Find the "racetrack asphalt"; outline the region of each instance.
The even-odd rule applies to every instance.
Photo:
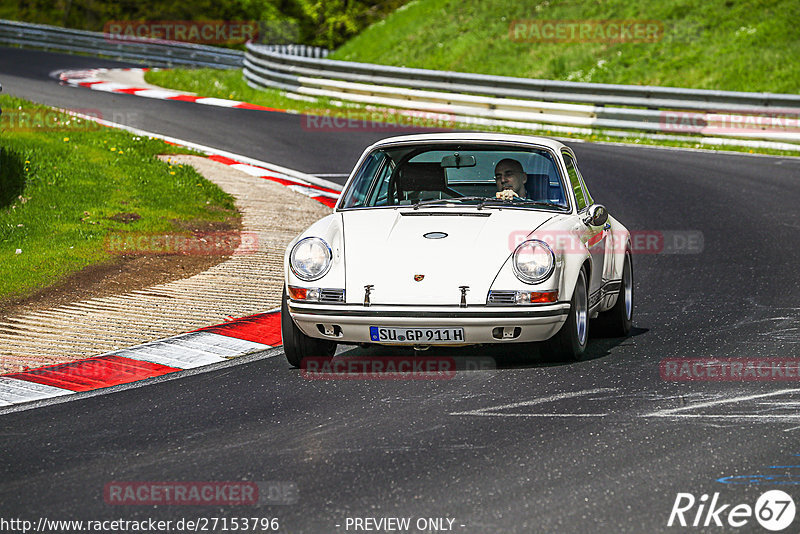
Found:
[[[800,260],[800,160],[571,142],[594,198],[632,230],[702,236],[702,250],[691,254],[635,254],[636,305],[633,335],[626,339],[591,339],[589,361],[567,364],[528,363],[506,350],[465,349],[431,354],[498,358],[498,369],[460,370],[450,380],[307,380],[280,355],[139,387],[0,416],[0,516],[36,519],[171,519],[207,517],[278,517],[282,532],[346,532],[347,517],[452,517],[455,532],[668,532],[667,522],[678,492],[719,496],[719,503],[754,505],[763,491],[780,489],[799,499],[800,389],[797,380],[750,382],[679,382],[662,380],[659,365],[665,358],[798,358],[800,343],[800,287],[796,270]],[[146,99],[60,86],[47,75],[55,69],[132,65],[89,58],[0,48],[0,79],[5,93],[60,107],[98,109],[110,120],[253,157],[309,173],[345,174],[367,144],[387,135],[381,132],[314,132],[303,128],[298,116]],[[103,489],[111,481],[244,481],[291,481],[299,490],[296,504],[263,506],[112,505],[104,502]],[[753,517],[744,528],[711,528],[704,531],[764,532]],[[685,517],[693,521],[697,505]],[[350,354],[372,354],[352,348]]]

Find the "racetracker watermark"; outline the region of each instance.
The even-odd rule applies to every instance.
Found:
[[[522,20],[518,19],[511,22],[509,28],[509,36],[512,41],[520,43],[652,43],[660,41],[664,35],[664,26],[661,21],[653,20],[540,20],[534,19]]]
[[[452,357],[433,356],[425,357],[401,356],[377,356],[375,357],[311,357],[301,360],[301,377],[310,380],[446,380],[454,378],[458,371],[471,371],[496,369],[495,359],[486,357],[467,357],[456,359]]]
[[[144,254],[206,256],[222,256],[252,254],[258,252],[259,248],[258,234],[251,232],[221,231],[223,232],[199,232],[192,235],[160,234],[136,234],[128,233],[112,234],[106,237],[105,247],[107,252],[114,254]]]
[[[800,380],[800,358],[672,358],[661,360],[659,367],[661,378],[666,381],[786,381],[795,381]]]
[[[549,245],[554,251],[563,254],[584,254],[587,247],[595,246],[605,239],[606,252],[624,253],[628,245],[628,241],[618,236],[614,239],[609,239],[610,234],[605,230],[598,231],[591,235],[582,236],[569,231],[540,231],[519,230],[510,232],[508,240],[509,251],[513,251],[524,241],[533,239],[543,241]],[[630,232],[630,249],[632,254],[701,254],[704,249],[704,235],[701,231],[693,230],[638,230]]]
[[[78,520],[41,517],[34,521],[18,518],[7,519],[0,517],[0,532],[20,532],[24,534],[31,532],[45,533],[60,532],[90,532],[109,533],[132,532],[162,532],[172,534],[187,532],[227,532],[231,531],[250,532],[280,532],[280,521],[277,517],[249,516],[243,517],[229,517],[203,516],[170,520],[159,520],[151,518],[123,519],[106,519],[100,520],[84,519]]]
[[[301,129],[312,132],[394,132],[415,131],[421,129],[451,129],[455,127],[456,123],[454,116],[446,113],[405,110],[341,110],[332,115],[326,110],[309,110],[300,115]]]
[[[753,506],[744,503],[733,505],[721,501],[719,492],[715,492],[712,497],[705,493],[698,498],[691,493],[678,493],[672,507],[667,523],[667,527],[679,526],[684,527],[729,527],[738,528],[748,525],[754,517],[760,526],[770,531],[778,531],[786,529],[794,520],[796,511],[795,504],[791,496],[780,490],[770,490],[759,496]]]
[[[795,111],[777,109],[772,111],[756,110],[743,110],[736,113],[724,112],[705,112],[701,113],[677,111],[663,111],[660,115],[660,130],[675,133],[730,134],[755,133],[774,133],[797,134],[800,130],[800,115]]]
[[[206,506],[279,505],[295,504],[298,500],[298,488],[294,482],[276,481],[251,482],[239,481],[193,481],[189,482],[167,481],[150,482],[146,481],[113,481],[104,485],[103,494],[105,503],[111,505],[187,505]]]
[[[260,25],[259,21],[228,21],[224,20],[202,21],[178,20],[123,21],[118,20],[105,23],[103,31],[106,35],[106,39],[112,42],[132,42],[152,40],[174,41],[198,44],[243,44],[248,41],[256,41],[259,36]]]
[[[25,132],[38,131],[58,131],[65,132],[98,131],[102,126],[102,121],[125,124],[132,127],[138,126],[140,122],[140,112],[133,110],[118,109],[105,114],[98,109],[86,108],[78,108],[61,110],[47,109],[12,109],[4,108],[0,117],[0,130]]]
[[[4,131],[14,131],[25,132],[51,130],[56,131],[94,131],[99,129],[101,125],[94,121],[103,118],[102,112],[97,109],[75,109],[64,112],[52,109],[3,109],[0,118],[0,128]],[[68,113],[81,114],[87,118],[76,117]]]

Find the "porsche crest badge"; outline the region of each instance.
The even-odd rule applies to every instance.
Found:
[[[422,274],[415,274],[414,276],[414,280],[417,282],[419,282],[423,280],[424,279],[424,275]]]

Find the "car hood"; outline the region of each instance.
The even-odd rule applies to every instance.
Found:
[[[485,304],[492,282],[517,245],[531,232],[558,215],[550,212],[513,209],[439,209],[425,208],[417,209],[392,209],[355,210],[342,212],[345,259],[346,294],[348,302],[363,303],[366,285],[373,285],[369,301],[373,304],[408,304],[459,305],[461,297],[460,286],[469,286],[467,304]],[[424,236],[431,233],[439,233],[447,236],[436,239]]]

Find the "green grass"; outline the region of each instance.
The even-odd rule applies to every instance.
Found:
[[[154,158],[157,154],[190,152],[155,139],[135,136],[62,114],[17,98],[1,96],[0,103],[3,112],[0,118],[0,246],[0,300],[27,296],[87,266],[111,261],[113,257],[106,244],[108,239],[121,234],[187,234],[186,227],[196,223],[234,220],[239,216],[231,197],[203,178],[192,167],[166,164]]]
[[[289,98],[282,92],[275,90],[256,90],[246,85],[241,70],[187,69],[148,71],[145,76],[147,82],[167,88],[193,92],[203,96],[232,99],[295,112],[372,121],[404,125],[449,128],[463,128],[473,130],[566,138],[594,141],[715,150],[774,155],[798,156],[798,152],[759,148],[705,145],[700,143],[700,137],[695,141],[672,141],[654,140],[638,137],[634,134],[624,138],[608,136],[601,133],[592,135],[555,133],[549,130],[525,130],[512,128],[481,126],[468,126],[450,123],[438,123],[432,120],[410,118],[398,114],[390,110],[370,109],[358,104],[334,105],[327,97],[311,102]],[[403,134],[402,129],[395,132],[387,131],[386,136]]]
[[[670,86],[708,89],[797,93],[800,89],[797,60],[800,53],[800,3],[795,0],[610,0],[587,2],[550,0],[533,3],[496,0],[415,0],[350,40],[330,57],[334,59],[443,70],[572,81]],[[552,43],[514,42],[509,31],[512,20],[656,20],[664,25],[663,37],[655,43]]]

